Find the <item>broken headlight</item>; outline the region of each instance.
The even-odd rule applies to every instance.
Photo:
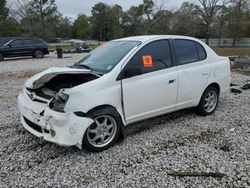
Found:
[[[68,95],[62,92],[59,92],[52,100],[49,105],[49,107],[53,110],[61,112],[64,112],[64,108],[69,97]]]

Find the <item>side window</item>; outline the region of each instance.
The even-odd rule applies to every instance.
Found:
[[[138,51],[132,58],[128,63],[125,68],[125,70],[135,69],[139,70],[138,75],[160,70],[171,67],[171,55],[170,46],[168,40],[158,40],[160,41],[155,41],[148,44]]]
[[[206,52],[204,48],[205,47],[200,46],[202,45],[196,42],[196,46],[198,51],[199,59],[200,61],[206,59],[207,55],[206,56]]]
[[[175,47],[178,59],[179,59],[179,64],[181,65],[190,63],[194,62],[199,61],[199,57],[196,46],[196,42],[190,40],[176,39],[175,42]]]
[[[32,44],[31,41],[32,40],[26,39],[24,40],[23,41],[23,45],[31,45]]]
[[[32,44],[42,44],[44,43],[40,40],[36,39],[32,39]]]
[[[22,45],[22,40],[15,40],[11,42],[10,45],[14,47],[14,46],[18,46]]]

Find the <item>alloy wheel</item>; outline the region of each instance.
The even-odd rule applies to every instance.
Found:
[[[213,111],[216,107],[218,101],[218,97],[216,92],[214,91],[209,91],[206,96],[204,100],[204,109],[207,110],[205,111],[209,113]]]
[[[90,143],[95,147],[103,147],[107,145],[114,139],[117,129],[117,125],[115,120],[112,116],[106,115],[102,115],[100,116],[99,116],[94,119],[94,123],[87,129],[87,138],[89,142]]]

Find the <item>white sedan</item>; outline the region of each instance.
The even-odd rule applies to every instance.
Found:
[[[231,78],[229,58],[219,56],[209,47],[199,40],[191,37],[164,35],[166,36],[141,36],[125,38],[114,40],[100,46],[78,62],[69,67],[61,68],[51,68],[35,75],[26,81],[25,85],[18,98],[18,104],[21,115],[21,122],[26,129],[33,134],[46,140],[60,145],[69,146],[75,145],[80,148],[84,147],[91,151],[101,151],[113,145],[123,134],[124,127],[132,123],[171,112],[186,108],[196,107],[198,113],[204,116],[212,114],[216,109],[220,94],[229,89]]]

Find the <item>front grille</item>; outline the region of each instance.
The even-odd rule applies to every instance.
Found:
[[[42,133],[42,128],[38,125],[37,125],[29,120],[25,117],[23,115],[24,120],[26,123],[28,125],[32,128],[38,132]]]

